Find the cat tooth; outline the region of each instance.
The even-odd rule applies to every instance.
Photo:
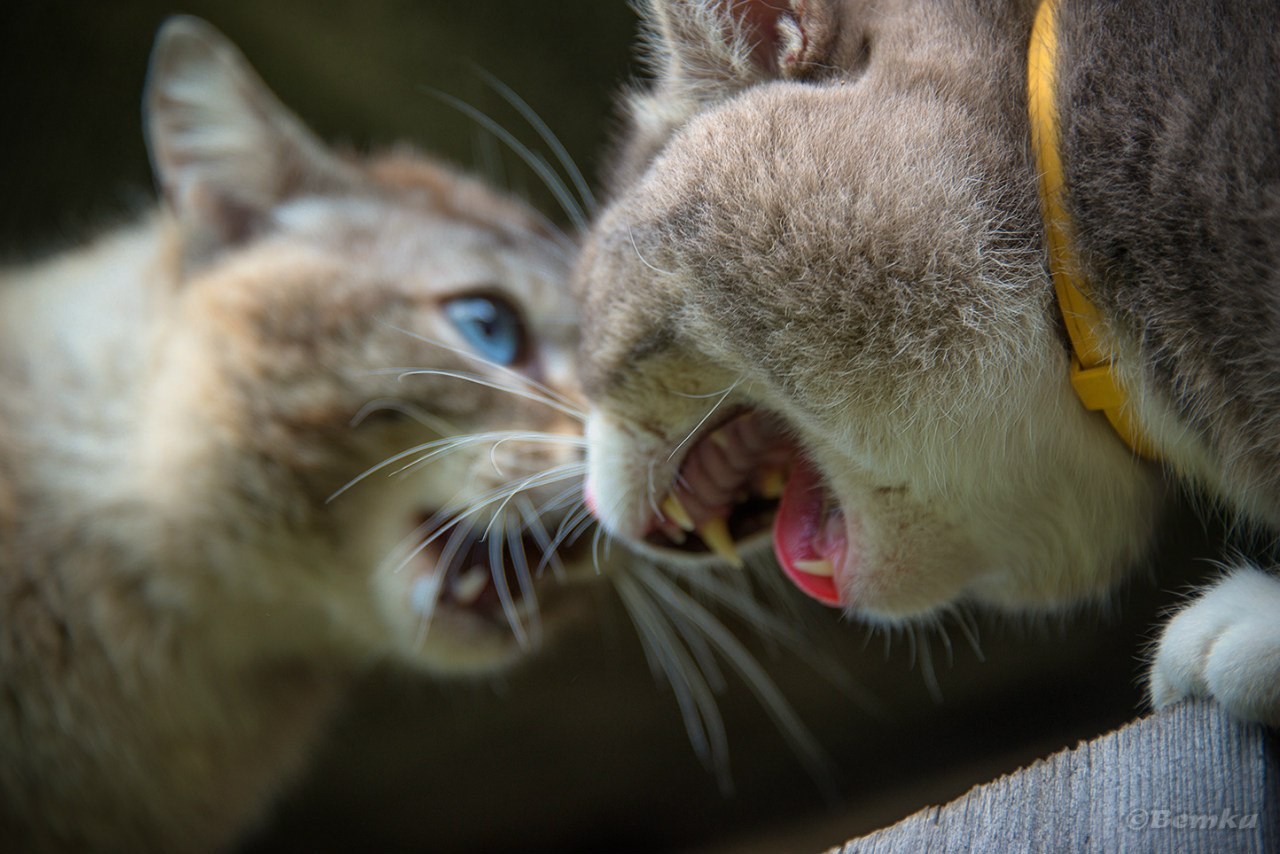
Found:
[[[660,527],[664,535],[676,545],[683,545],[687,540],[686,532],[677,526],[668,522],[661,522]]]
[[[686,509],[673,492],[669,493],[659,507],[665,517],[676,524],[679,528],[686,532],[691,532],[695,530],[695,523]]]
[[[708,436],[709,440],[722,449],[729,450],[732,444],[724,429],[717,429]]]
[[[411,587],[410,594],[410,604],[413,610],[420,615],[427,616],[432,612],[439,596],[438,592],[443,582],[443,572],[429,572],[417,578]]]
[[[834,567],[831,561],[824,559],[816,560],[801,560],[793,562],[794,567],[802,572],[811,575],[829,577],[834,576]]]
[[[737,550],[724,518],[715,517],[706,520],[697,529],[698,534],[705,544],[711,551],[734,567],[740,569],[745,565]]]
[[[785,472],[780,468],[773,468],[765,471],[761,476],[758,490],[761,497],[772,500],[780,498],[785,490]]]
[[[480,565],[474,565],[454,579],[449,591],[455,600],[462,605],[471,605],[477,600],[490,581],[490,573],[487,568]]]

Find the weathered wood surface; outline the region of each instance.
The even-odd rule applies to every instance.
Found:
[[[1231,852],[1280,852],[1280,737],[1262,728],[1235,723],[1211,703],[1185,703],[1040,761],[1015,773],[976,788],[945,806],[927,808],[892,826],[831,849],[842,854],[917,854],[921,852]]]

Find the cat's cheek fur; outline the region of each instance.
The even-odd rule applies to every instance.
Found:
[[[1158,641],[1149,677],[1149,692],[1152,704],[1159,708],[1189,697],[1212,697],[1239,718],[1280,727],[1280,591],[1280,580],[1249,565],[1233,570],[1183,608],[1165,626]]]
[[[585,490],[594,513],[609,534],[632,540],[640,540],[645,534],[654,511],[646,497],[650,495],[648,484],[662,458],[661,450],[666,445],[636,426],[629,426],[626,421],[596,407],[589,414],[585,432],[591,452],[588,456],[588,469]]]

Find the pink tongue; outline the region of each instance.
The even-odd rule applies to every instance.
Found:
[[[829,514],[825,498],[826,494],[819,472],[806,460],[797,457],[791,468],[774,526],[774,549],[785,573],[804,593],[833,608],[841,605],[839,592],[833,577],[811,574],[796,567],[798,561],[828,560],[838,573],[845,563],[848,543],[843,514],[838,511]]]

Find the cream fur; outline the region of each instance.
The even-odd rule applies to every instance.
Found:
[[[0,273],[0,721],[0,836],[11,850],[205,851],[226,848],[259,817],[300,766],[352,675],[374,658],[395,658],[437,674],[475,674],[508,665],[528,654],[509,626],[460,608],[437,607],[428,634],[413,606],[415,582],[432,572],[431,552],[399,569],[392,557],[422,516],[578,457],[576,445],[521,441],[472,445],[409,477],[369,479],[329,501],[352,478],[401,450],[442,435],[513,429],[576,436],[576,422],[543,403],[446,376],[397,377],[393,369],[434,367],[526,391],[534,379],[573,395],[569,364],[574,311],[563,286],[567,251],[531,211],[408,151],[366,161],[341,159],[315,140],[270,94],[229,44],[201,22],[176,18],[159,35],[148,87],[149,142],[168,205],[160,213],[54,258]],[[478,362],[440,309],[445,298],[476,291],[500,295],[523,312],[531,348],[511,371]],[[573,609],[555,591],[542,591],[542,622],[552,631]],[[422,420],[375,412],[356,424],[355,414],[378,400],[393,401]],[[536,505],[572,486],[572,479],[524,491]]]

